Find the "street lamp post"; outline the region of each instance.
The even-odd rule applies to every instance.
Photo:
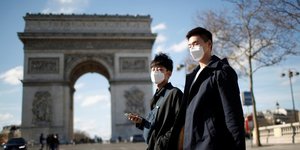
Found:
[[[291,80],[293,76],[298,76],[299,74],[299,72],[295,71],[291,71],[293,70],[289,69],[287,75],[286,73],[282,73],[282,77],[286,77],[284,76],[288,75],[290,85],[291,93],[293,108],[293,112],[295,121],[294,119],[295,123],[297,120],[297,118],[295,108],[294,97],[293,92],[292,81]]]

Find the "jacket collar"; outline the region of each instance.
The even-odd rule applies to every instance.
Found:
[[[165,86],[158,90],[159,89],[156,90],[155,95],[155,96],[160,97],[160,96],[164,96],[167,89],[169,89],[173,88],[172,84],[170,82],[165,85]]]
[[[225,58],[221,60],[220,58],[214,55],[212,55],[211,59],[206,67],[210,69],[215,69],[219,67],[222,63],[225,64],[229,64],[227,59]],[[189,75],[188,73],[188,77],[190,75],[195,75],[198,71],[200,69],[200,65],[198,65]]]
[[[228,62],[226,58],[222,59],[222,60],[218,57],[214,55],[211,58],[211,59],[206,67],[206,69],[211,70],[215,70],[222,65],[222,63],[228,64]],[[186,84],[185,89],[186,87],[185,91],[189,89],[195,76],[199,70],[200,69],[200,65],[198,65],[192,72],[186,75]]]
[[[218,57],[214,55],[211,57],[211,59],[207,66],[208,68],[215,69],[219,67],[220,65],[226,63],[224,64],[228,64],[228,62],[226,58],[222,59],[222,60]]]
[[[167,89],[172,89],[173,87],[171,83],[170,82],[165,85],[165,86],[158,90],[158,88],[156,91],[150,103],[150,105],[151,111],[153,109],[156,103],[161,96],[165,96],[165,93]]]

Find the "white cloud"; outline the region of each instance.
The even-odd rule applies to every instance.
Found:
[[[161,52],[166,52],[166,48],[162,45],[160,45],[156,46],[156,48],[154,50],[154,52],[155,54]]]
[[[152,32],[156,32],[160,30],[163,30],[167,28],[165,24],[163,23],[161,23],[157,25],[153,27],[152,28]]]
[[[90,134],[96,129],[97,125],[96,121],[94,120],[83,120],[79,118],[75,118],[74,122],[75,128],[74,126],[75,130],[84,131],[89,134]],[[92,135],[88,135],[90,136]]]
[[[170,47],[170,50],[176,52],[181,52],[185,50],[187,50],[187,42],[188,41],[184,40],[179,43],[175,44]]]
[[[86,107],[91,106],[97,103],[102,102],[107,102],[109,101],[109,97],[106,95],[92,95],[94,96],[89,96],[83,99],[83,102],[81,104],[82,107]]]
[[[76,125],[81,123],[82,121],[80,118],[74,117],[74,124]]]
[[[163,45],[157,45],[154,50],[155,50],[154,53],[165,52],[163,53],[172,52],[182,52],[186,50],[187,50],[187,42],[188,41],[184,40],[180,42],[175,44],[171,45],[169,48]]]
[[[59,3],[64,4],[73,3],[74,0],[57,0]]]
[[[80,101],[82,101],[84,99],[84,95],[75,93],[74,96],[75,102]]]
[[[91,131],[95,129],[96,129],[97,125],[96,126],[96,121],[94,120],[85,120],[84,123],[82,122],[83,123],[81,127],[82,130],[87,131]]]
[[[95,120],[82,120],[78,118],[76,118],[75,121],[75,130],[84,131],[89,134],[90,137],[93,138],[95,134],[101,137],[105,140],[108,140],[111,136],[111,125],[110,121],[106,122],[107,123],[102,123],[98,122]],[[100,123],[100,127],[99,125]]]
[[[159,34],[156,39],[156,43],[161,43],[165,42],[167,38],[165,38],[167,37],[161,34]]]
[[[42,12],[45,13],[70,13],[81,12],[88,6],[89,2],[89,0],[48,0],[46,7]]]
[[[8,113],[4,113],[6,114],[0,114],[0,122],[3,122],[11,120],[13,117],[13,115]]]
[[[0,80],[1,80],[6,83],[13,85],[16,85],[21,83],[20,81],[23,77],[23,68],[22,66],[18,66],[16,67],[11,69],[5,72],[0,74]]]
[[[83,88],[87,85],[86,84],[81,82],[82,83],[76,83],[75,85],[75,89],[78,90]]]

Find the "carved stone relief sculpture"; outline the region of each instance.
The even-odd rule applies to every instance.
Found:
[[[51,94],[47,91],[39,91],[35,93],[35,96],[33,101],[32,108],[33,118],[32,123],[39,126],[48,125],[51,123],[51,116],[52,112],[51,107],[51,101],[52,103]]]
[[[149,68],[148,65],[148,61],[147,57],[120,57],[120,62],[119,60],[120,68],[120,72],[147,72],[148,68]]]
[[[29,68],[28,73],[35,74],[52,73],[59,73],[59,58],[29,58]]]

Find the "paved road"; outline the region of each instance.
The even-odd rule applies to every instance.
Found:
[[[69,145],[60,145],[59,150],[145,150],[146,148],[146,144],[142,143],[115,143],[113,144],[87,144]],[[31,147],[27,150],[39,150],[39,147],[37,146],[32,146],[34,147]],[[44,150],[46,150],[45,147]]]
[[[113,144],[90,144],[70,145],[61,145],[59,150],[144,150],[146,149],[146,145],[143,143],[115,143]],[[300,148],[300,143],[296,144],[288,144],[270,145],[265,145],[261,147],[257,147],[251,146],[250,142],[247,142],[247,150],[299,150]],[[30,147],[29,150],[39,150],[38,146],[33,146],[35,147]]]

